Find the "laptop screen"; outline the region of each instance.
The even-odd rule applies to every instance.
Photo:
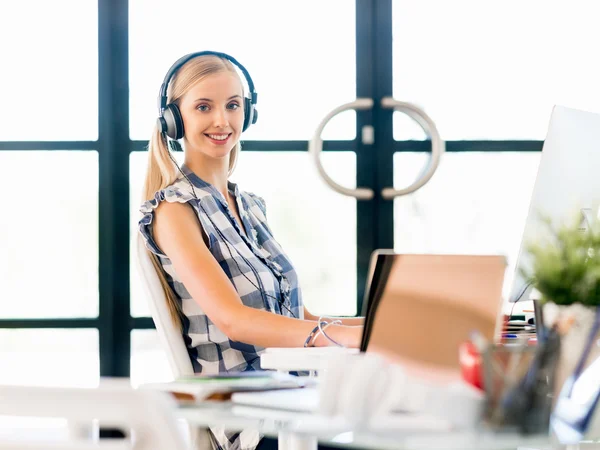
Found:
[[[469,339],[473,331],[477,331],[491,342],[499,331],[502,300],[502,290],[507,260],[501,255],[449,255],[397,254],[387,251],[374,253],[370,269],[370,280],[363,307],[365,314],[365,324],[361,346],[361,352],[374,352],[402,365],[416,374],[433,372],[454,377],[459,373],[458,349],[461,343]]]
[[[362,311],[361,316],[365,317],[365,324],[362,337],[360,351],[364,352],[366,351],[372,328],[370,325],[374,316],[371,309],[377,305],[388,278],[392,265],[394,253],[393,250],[377,250],[372,253],[369,268],[365,289],[365,293],[362,306]]]

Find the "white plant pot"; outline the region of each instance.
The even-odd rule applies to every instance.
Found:
[[[574,321],[566,334],[561,337],[561,349],[559,361],[556,370],[555,387],[554,391],[557,395],[567,378],[573,373],[578,363],[590,334],[591,329],[594,323],[597,307],[585,306],[580,304],[566,305],[557,305],[549,302],[544,304],[543,308],[544,322],[549,329],[556,321],[569,316],[573,317]],[[600,339],[598,339],[590,352],[586,365],[600,357]]]
[[[563,306],[547,303],[543,309],[545,323],[550,326],[562,318],[570,316],[574,317],[574,322],[565,334],[561,335],[561,351],[557,366],[554,390],[554,405],[558,402],[561,407],[560,416],[565,416],[565,411],[571,411],[569,414],[572,418],[577,405],[585,406],[594,396],[600,382],[597,375],[600,362],[600,337],[596,334],[590,352],[586,359],[579,378],[569,394],[563,391],[561,395],[569,395],[573,402],[572,406],[567,407],[564,397],[559,398],[565,382],[574,372],[579,362],[590,337],[590,333],[596,319],[597,307],[588,307],[578,304]],[[600,405],[596,405],[592,417],[591,422],[586,426],[585,439],[600,440]],[[586,369],[591,365],[595,366],[589,370],[586,374]]]

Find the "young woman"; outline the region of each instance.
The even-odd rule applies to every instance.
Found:
[[[338,345],[358,348],[362,332],[362,318],[352,318],[335,321],[326,318],[318,329],[317,318],[304,307],[296,273],[290,260],[275,239],[267,222],[267,210],[264,200],[253,193],[245,192],[229,180],[239,155],[241,133],[256,121],[256,95],[253,82],[245,68],[229,55],[213,52],[200,52],[184,56],[171,67],[161,88],[159,118],[149,144],[149,159],[139,226],[167,294],[173,318],[180,326],[196,373],[214,373],[260,369],[260,353],[266,347],[293,347]],[[171,153],[172,149],[184,150],[184,164],[179,168]],[[235,66],[241,70],[249,86],[249,97],[244,96],[244,86]]]
[[[301,292],[293,265],[275,239],[267,222],[266,202],[258,196],[241,190],[229,180],[240,152],[240,136],[257,118],[254,84],[246,69],[229,55],[212,52],[199,52],[182,57],[170,68],[161,87],[159,98],[159,115],[149,146],[149,156],[139,228],[163,285],[173,319],[181,328],[195,372],[208,374],[260,369],[260,353],[266,347],[293,347],[339,345],[358,348],[362,332],[362,319],[325,320],[317,324],[319,318],[309,313],[303,305]],[[227,433],[219,428],[211,428],[213,444],[220,448],[252,449],[259,443],[260,436],[255,430],[245,430],[240,433]],[[176,149],[184,150],[184,164],[180,168],[170,152]],[[243,85],[235,66],[241,70],[249,86],[249,97],[245,97]],[[259,447],[274,446],[276,442],[262,439]]]

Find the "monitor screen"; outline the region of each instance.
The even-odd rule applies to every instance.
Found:
[[[522,236],[519,255],[515,263],[507,298],[511,302],[528,300],[531,289],[527,281],[520,273],[520,269],[531,271],[530,259],[525,248],[531,241],[549,238],[547,226],[541,221],[541,215],[548,217],[557,225],[574,220],[579,217],[583,231],[591,220],[597,220],[600,198],[600,114],[592,113],[556,105],[552,112],[549,125],[531,198],[529,210]]]

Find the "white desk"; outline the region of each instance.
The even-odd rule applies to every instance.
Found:
[[[270,407],[248,406],[226,402],[203,402],[190,405],[182,405],[176,413],[191,425],[199,427],[222,426],[232,431],[239,431],[246,428],[255,429],[265,436],[278,438],[280,450],[316,450],[318,442],[330,445],[351,448],[392,450],[405,449],[479,449],[492,450],[525,448],[532,449],[546,449],[552,447],[548,436],[527,437],[514,434],[496,434],[489,431],[451,432],[435,423],[426,424],[420,417],[413,421],[407,416],[389,417],[375,429],[357,429],[341,418],[325,416],[314,413],[292,411]],[[261,368],[282,371],[321,371],[325,361],[340,354],[358,353],[358,350],[333,347],[320,348],[268,348],[261,356]]]
[[[351,448],[392,450],[407,449],[459,449],[472,450],[479,449],[492,450],[526,448],[545,449],[552,448],[552,444],[548,436],[527,437],[514,434],[497,434],[487,431],[457,432],[411,429],[409,420],[398,421],[398,426],[394,429],[365,430],[355,429],[342,420],[313,414],[254,407],[238,406],[229,402],[223,403],[206,402],[194,405],[182,405],[177,412],[178,416],[184,418],[192,425],[204,427],[221,425],[231,430],[240,430],[246,428],[254,428],[266,436],[278,438],[280,450],[316,450],[318,442],[330,445]]]

